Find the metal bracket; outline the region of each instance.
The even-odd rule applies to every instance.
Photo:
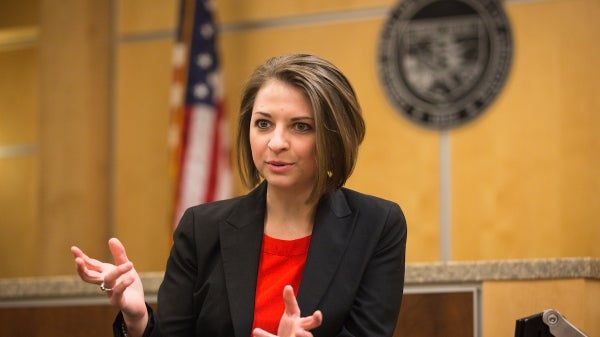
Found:
[[[553,336],[558,337],[587,337],[583,332],[578,329],[568,321],[557,311],[553,309],[548,309],[543,311],[542,315],[542,319],[544,323],[548,326],[550,331]]]

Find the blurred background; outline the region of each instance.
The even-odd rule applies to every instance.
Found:
[[[497,98],[481,116],[466,125],[443,132],[423,128],[405,119],[386,98],[377,73],[377,45],[388,12],[398,2],[390,0],[215,0],[220,68],[224,79],[225,110],[234,136],[241,88],[252,69],[269,57],[281,53],[302,52],[318,54],[338,65],[354,85],[363,108],[368,132],[361,148],[358,163],[348,187],[393,200],[403,208],[409,225],[407,262],[494,260],[556,257],[600,257],[600,83],[600,0],[575,0],[503,1],[513,34],[513,57],[509,77]],[[12,277],[75,274],[69,247],[76,244],[93,257],[110,259],[106,241],[114,235],[123,241],[138,271],[163,271],[171,241],[174,188],[169,172],[170,91],[173,80],[173,53],[178,16],[178,1],[21,0],[0,2],[0,278]],[[245,193],[236,179],[234,194]],[[444,200],[442,184],[450,188]]]

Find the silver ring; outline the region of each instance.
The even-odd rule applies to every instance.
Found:
[[[103,292],[107,292],[112,291],[112,288],[109,288],[105,287],[104,283],[103,281],[100,285],[100,290]]]

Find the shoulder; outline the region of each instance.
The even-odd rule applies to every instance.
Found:
[[[200,233],[206,238],[216,237],[218,232],[218,224],[225,220],[236,206],[235,206],[239,201],[239,197],[230,199],[206,203],[187,208],[180,219],[174,233],[174,237],[194,237]]]
[[[398,203],[379,197],[362,193],[351,189],[344,188],[340,190],[344,195],[350,208],[356,219],[356,225],[355,230],[359,237],[366,238],[370,237],[377,241],[377,246],[376,251],[385,251],[390,247],[396,247],[398,254],[405,249],[407,234],[407,222],[404,214]]]
[[[376,196],[367,194],[360,192],[347,188],[341,188],[338,192],[343,194],[351,208],[360,209],[366,209],[364,210],[373,209],[379,211],[383,209],[387,209],[394,208],[400,210],[400,206],[396,202],[389,200]]]
[[[228,199],[201,204],[188,208],[182,217],[180,224],[192,223],[196,225],[200,225],[213,226],[224,221],[234,223],[239,223],[240,221],[247,220],[249,216],[264,213],[266,189],[263,183],[247,194]]]
[[[359,222],[368,224],[369,227],[377,226],[377,224],[385,226],[393,226],[406,227],[406,220],[403,212],[398,203],[376,196],[367,194],[346,188],[341,188],[337,193],[342,193],[351,212],[357,216]]]
[[[233,198],[210,202],[190,207],[185,213],[190,213],[197,217],[199,216],[202,217],[208,216],[213,217],[220,217],[227,216],[239,203],[243,196]]]

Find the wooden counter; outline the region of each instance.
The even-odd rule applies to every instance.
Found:
[[[513,336],[516,319],[540,312],[546,309],[556,309],[572,323],[589,336],[600,336],[600,259],[585,258],[551,259],[434,263],[407,263],[404,300],[395,336],[412,337],[447,336],[468,337],[472,336],[499,337]],[[67,333],[71,336],[104,336],[111,334],[110,325],[115,314],[115,309],[107,305],[107,300],[97,287],[83,282],[74,276],[0,279],[0,336],[39,336],[58,335]],[[163,275],[160,271],[141,274],[146,291],[147,301],[155,304],[157,291]]]

